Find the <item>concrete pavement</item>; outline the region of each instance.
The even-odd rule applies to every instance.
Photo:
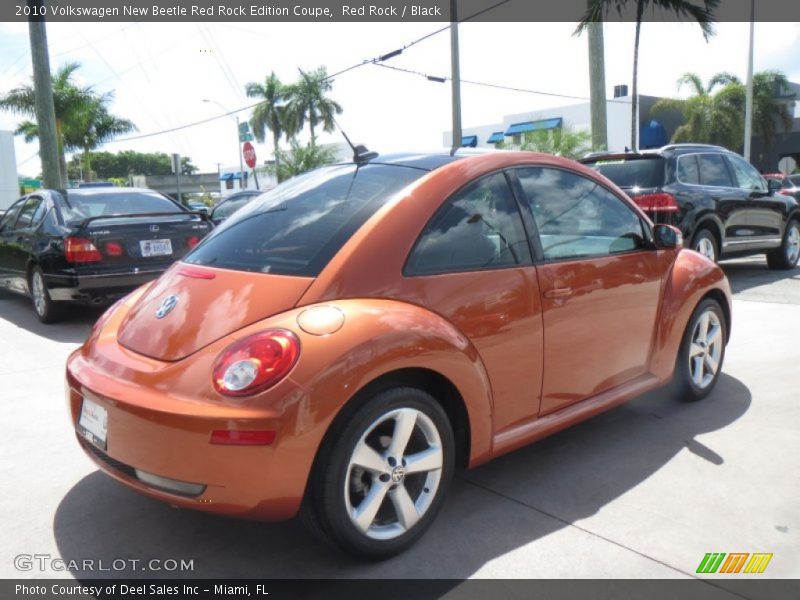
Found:
[[[307,534],[298,521],[278,524],[251,523],[178,510],[131,492],[96,470],[77,445],[69,425],[63,393],[63,366],[66,355],[82,341],[99,312],[82,309],[71,322],[50,326],[39,325],[25,299],[0,294],[0,391],[5,419],[0,474],[6,489],[0,500],[5,531],[0,546],[0,577],[96,576],[454,578],[692,578],[705,552],[770,552],[775,555],[762,577],[800,578],[800,374],[800,269],[787,273],[770,272],[761,258],[724,264],[736,292],[733,332],[719,386],[709,398],[697,404],[677,403],[659,393],[651,394],[475,470],[459,472],[443,512],[423,539],[405,555],[377,564],[361,564],[335,553]],[[193,559],[194,571],[180,573],[124,571],[95,573],[15,570],[14,557],[20,554],[45,554],[66,559]],[[725,597],[723,576],[706,576],[722,586],[721,597]]]

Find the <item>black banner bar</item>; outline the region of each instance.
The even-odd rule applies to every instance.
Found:
[[[341,0],[335,3],[328,0],[36,0],[1,0],[0,5],[0,21],[19,22],[40,18],[54,22],[321,22],[447,22],[451,20],[451,0]],[[587,9],[587,0],[457,0],[458,20],[493,22],[578,22]],[[755,17],[756,21],[800,22],[800,3],[795,0],[756,0]],[[746,22],[750,20],[750,0],[721,0],[713,13],[718,22]],[[674,13],[657,8],[646,10],[644,21],[679,21]],[[612,8],[607,16],[606,21],[633,21],[636,2],[629,2],[622,15]]]
[[[493,579],[457,580],[253,580],[137,580],[49,579],[0,581],[0,598],[40,600],[137,600],[212,600],[249,598],[255,600],[335,599],[424,600],[444,597],[450,600],[500,598],[504,600],[576,600],[584,598],[592,600],[707,600],[733,600],[739,598],[773,600],[796,600],[800,595],[800,581],[759,579],[743,576],[736,578],[665,580],[507,580]]]

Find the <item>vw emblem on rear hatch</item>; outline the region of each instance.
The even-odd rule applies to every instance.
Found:
[[[170,295],[163,300],[156,312],[156,317],[159,319],[163,318],[171,312],[177,304],[179,299],[177,295]]]
[[[159,231],[160,229],[159,225],[155,224],[153,224],[149,226],[149,230],[154,233]]]

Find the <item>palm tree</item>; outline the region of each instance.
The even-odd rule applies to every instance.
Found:
[[[328,145],[319,146],[310,144],[304,146],[300,144],[296,138],[291,138],[289,151],[280,150],[276,153],[280,156],[280,167],[276,159],[276,165],[269,168],[270,173],[275,173],[278,180],[285,180],[322,166],[333,163],[336,157],[336,149]]]
[[[631,146],[633,150],[637,150],[636,146],[638,123],[638,59],[641,28],[646,8],[661,9],[672,13],[680,19],[688,18],[697,22],[701,29],[706,42],[715,33],[713,29],[713,11],[718,5],[720,0],[700,0],[703,5],[699,5],[689,0],[589,0],[589,5],[575,32],[579,34],[592,22],[602,21],[613,8],[621,17],[630,2],[635,2],[636,19],[631,98]]]
[[[290,113],[287,109],[289,88],[282,83],[273,71],[265,80],[263,84],[253,82],[247,83],[245,87],[247,96],[253,98],[259,98],[263,100],[255,108],[250,122],[254,135],[259,142],[263,143],[268,129],[272,134],[278,182],[282,181],[283,171],[280,167],[279,141],[281,136],[285,134],[287,139],[296,133],[295,124],[291,122]]]
[[[69,128],[65,137],[68,144],[82,148],[83,152],[83,165],[84,177],[91,180],[91,151],[119,135],[123,135],[137,130],[135,124],[130,120],[118,117],[109,113],[106,105],[113,97],[110,92],[94,99],[78,117],[73,127]]]
[[[580,158],[593,149],[592,145],[591,134],[585,131],[576,131],[569,127],[563,126],[548,130],[539,130],[527,133],[520,147],[521,150],[541,152],[573,159]]]
[[[65,188],[67,184],[67,167],[64,152],[81,149],[85,151],[113,138],[117,135],[134,130],[135,126],[130,121],[118,118],[108,113],[106,105],[112,98],[111,94],[97,94],[91,86],[81,87],[74,82],[73,76],[81,64],[73,62],[65,64],[52,75],[52,79],[61,183]],[[0,98],[0,107],[25,116],[35,117],[35,96],[33,84],[29,84],[11,90]],[[34,121],[24,120],[19,124],[15,133],[24,136],[26,143],[38,138],[38,127]]]
[[[788,80],[784,73],[774,70],[768,70],[757,73],[753,76],[753,129],[761,135],[764,149],[768,150],[771,146],[777,132],[777,125],[781,125],[784,131],[791,130],[793,117],[788,104],[779,100],[777,96],[790,86]]]
[[[311,146],[316,146],[316,128],[320,123],[324,131],[329,132],[333,131],[335,126],[335,116],[342,112],[341,106],[324,94],[333,88],[325,67],[320,67],[310,73],[306,73],[301,70],[301,79],[296,83],[290,86],[288,91],[289,99],[289,113],[298,131],[308,122],[311,136]]]
[[[706,85],[696,73],[687,72],[677,81],[678,88],[689,86],[693,94],[687,99],[664,98],[655,103],[651,111],[656,112],[672,109],[681,112],[685,122],[678,127],[671,138],[671,142],[688,142],[718,144],[735,150],[741,143],[743,129],[738,95],[729,93],[731,84],[740,84],[739,80],[732,74],[726,72],[715,74]],[[722,90],[714,95],[713,90],[722,85]]]

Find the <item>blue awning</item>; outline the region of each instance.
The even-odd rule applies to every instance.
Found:
[[[476,147],[478,142],[478,135],[468,135],[461,138],[461,147]]]
[[[504,133],[503,131],[499,131],[497,132],[493,132],[489,138],[487,139],[487,143],[498,143],[503,141],[504,139]]]
[[[536,121],[532,121],[513,124],[505,131],[505,136],[510,136],[532,131],[553,129],[562,126],[563,119],[560,117]]]

